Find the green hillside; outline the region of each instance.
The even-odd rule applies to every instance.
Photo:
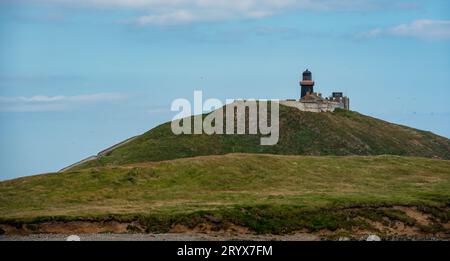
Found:
[[[333,113],[311,113],[280,105],[280,139],[276,146],[260,146],[260,135],[173,135],[168,122],[101,154],[95,159],[77,165],[59,173],[45,174],[0,182],[0,233],[71,233],[76,226],[82,232],[136,232],[168,232],[177,228],[225,230],[235,226],[259,233],[286,233],[304,230],[320,233],[351,231],[351,237],[363,231],[374,231],[383,235],[405,234],[421,238],[431,235],[438,238],[450,239],[450,140],[427,132],[390,123],[350,111],[338,110]],[[85,230],[87,226],[95,230]]]
[[[219,156],[210,156],[151,163],[144,163],[114,167],[105,167],[26,177],[0,183],[0,223],[33,222],[55,220],[138,220],[150,231],[167,231],[176,223],[194,226],[207,220],[213,220],[215,225],[222,226],[231,223],[247,227],[258,232],[282,233],[304,228],[312,230],[346,228],[354,226],[371,226],[354,217],[360,216],[377,220],[386,216],[392,219],[414,224],[414,219],[410,219],[403,211],[392,209],[378,209],[372,207],[411,206],[430,214],[437,223],[423,228],[445,230],[439,224],[448,222],[450,218],[450,161],[422,158],[391,156],[346,157],[328,156],[288,156],[253,154],[230,154]]]
[[[280,106],[280,138],[278,144],[274,146],[260,146],[260,135],[174,135],[171,131],[170,122],[161,125],[141,135],[132,141],[111,151],[95,160],[84,163],[76,167],[77,169],[94,166],[117,165],[130,163],[158,161],[205,155],[217,155],[229,153],[265,153],[287,155],[381,155],[385,154],[407,156],[415,156],[446,159],[450,159],[450,140],[432,133],[390,123],[351,111],[338,110],[333,113],[319,113],[303,112],[291,107]]]

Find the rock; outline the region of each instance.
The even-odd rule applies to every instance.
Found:
[[[375,235],[369,235],[366,240],[367,241],[381,241],[381,238],[379,236]]]
[[[71,235],[67,237],[66,240],[67,241],[81,241],[80,237],[76,235]]]
[[[350,241],[350,238],[346,237],[339,237],[338,241]]]

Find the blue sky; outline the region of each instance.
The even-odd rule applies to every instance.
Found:
[[[344,91],[351,99],[351,108],[362,113],[450,137],[450,1],[443,1],[301,0],[228,0],[112,0],[8,0],[0,2],[0,180],[57,170],[129,137],[143,132],[171,119],[170,104],[175,98],[192,98],[194,90],[203,90],[204,98],[299,98],[298,80],[302,71],[309,67],[316,82],[316,90],[328,95],[335,90]]]

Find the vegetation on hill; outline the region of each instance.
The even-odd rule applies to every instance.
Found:
[[[260,135],[173,135],[169,122],[161,125],[141,135],[132,141],[111,151],[95,160],[87,162],[74,168],[78,169],[95,166],[117,165],[141,162],[148,162],[206,155],[218,155],[230,153],[265,153],[287,155],[382,155],[386,154],[393,155],[429,157],[444,159],[450,159],[450,140],[432,133],[390,123],[351,111],[339,110],[321,113],[303,112],[291,107],[280,105],[280,138],[278,144],[274,146],[260,146]]]
[[[450,212],[450,140],[424,131],[390,123],[350,111],[338,110],[332,113],[317,113],[303,112],[291,107],[280,106],[280,140],[275,146],[260,146],[260,135],[173,135],[169,121],[109,151],[93,160],[77,165],[57,174],[46,174],[0,182],[0,232],[25,227],[40,230],[34,223],[79,221],[88,222],[107,221],[132,222],[130,231],[166,232],[178,225],[194,228],[206,223],[216,229],[225,229],[231,226],[241,226],[259,233],[285,233],[306,229],[310,231],[367,229],[376,230],[387,223],[397,227],[399,223],[425,233],[440,233],[438,237],[449,238]]]
[[[209,156],[150,163],[140,163],[120,166],[98,167],[55,174],[38,175],[0,182],[0,223],[33,222],[55,220],[138,220],[150,231],[168,231],[175,223],[192,227],[208,220],[219,226],[232,223],[247,227],[259,233],[283,233],[305,228],[311,230],[347,228],[355,226],[371,226],[366,221],[354,217],[360,216],[371,219],[381,220],[386,217],[408,223],[415,223],[404,212],[393,209],[380,210],[372,207],[403,206],[413,206],[425,211],[441,223],[448,223],[450,216],[450,161],[423,158],[392,156],[288,156],[257,154],[230,154],[219,156]],[[423,229],[446,230],[435,223]]]

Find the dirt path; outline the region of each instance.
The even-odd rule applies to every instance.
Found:
[[[266,240],[289,241],[316,241],[321,239],[318,236],[300,233],[291,235],[261,235],[241,234],[237,235],[217,234],[187,233],[175,233],[153,234],[126,234],[104,233],[99,234],[76,234],[80,237],[81,241],[206,241],[247,240],[256,241],[261,240],[268,241]],[[4,235],[0,236],[0,241],[65,241],[69,235],[61,234],[31,234],[29,235]]]

